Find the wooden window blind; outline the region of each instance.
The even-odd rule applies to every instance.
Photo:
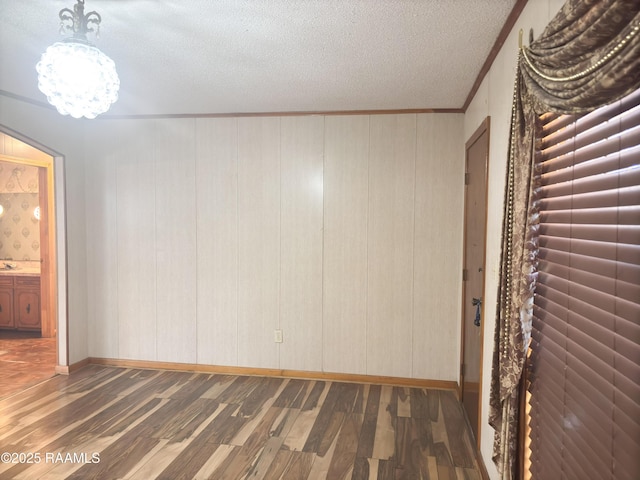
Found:
[[[541,185],[537,193],[539,203],[538,268],[531,348],[528,363],[529,435],[529,472],[534,480],[561,479],[598,479],[637,480],[640,475],[640,95],[640,89],[624,99],[580,117],[547,114],[542,116],[542,137],[536,159]]]

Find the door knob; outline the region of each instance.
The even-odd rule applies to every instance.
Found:
[[[482,304],[482,299],[480,298],[472,298],[472,305],[476,307],[476,312],[474,321],[474,325],[478,327],[479,327],[481,323],[480,322],[481,319],[480,308]]]

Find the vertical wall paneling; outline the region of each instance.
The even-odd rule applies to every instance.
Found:
[[[414,265],[414,321],[412,333],[413,374],[419,378],[442,379],[453,379],[457,374],[457,359],[459,331],[460,304],[455,299],[461,295],[461,274],[462,228],[464,185],[464,142],[462,138],[463,115],[421,114],[417,116],[417,136]]]
[[[195,130],[195,119],[160,120],[156,124],[155,159],[156,179],[155,211],[157,294],[157,338],[158,360],[176,362],[196,363],[196,357],[196,234]]]
[[[134,122],[135,127],[128,131],[132,133],[124,139],[121,136],[116,149],[116,205],[118,313],[116,317],[108,322],[113,324],[117,322],[119,357],[146,360],[157,360],[156,349],[157,320],[156,315],[156,270],[155,183],[156,168],[154,162],[155,140],[155,123],[152,121]],[[126,130],[130,122],[123,122]]]
[[[279,327],[280,243],[280,118],[274,117],[238,118],[238,337],[238,363],[242,366],[257,366],[265,368],[278,368],[278,347],[274,342],[274,330]]]
[[[368,192],[369,116],[327,116],[325,120],[324,199],[323,294],[323,367],[325,371],[366,374],[367,306],[367,230]]]
[[[197,362],[202,364],[237,365],[238,260],[237,161],[237,120],[232,118],[219,119],[196,119],[197,260]]]
[[[324,118],[320,116],[291,116],[281,118],[280,186],[281,190],[280,287],[280,321],[284,342],[280,345],[280,368],[320,371],[322,367],[322,243],[323,177],[323,130]]]
[[[95,163],[87,163],[86,180],[88,219],[87,237],[91,330],[89,335],[91,355],[132,359],[453,380],[457,379],[462,217],[463,116],[456,114],[295,116],[106,121],[91,131],[91,142],[99,146]],[[274,342],[275,329],[282,329],[284,343]]]
[[[408,377],[412,376],[411,359],[411,342],[413,315],[413,257],[416,126],[416,115],[383,115],[371,117],[370,132],[368,239],[367,354],[367,374]]]
[[[84,139],[103,154],[86,163],[86,172],[92,188],[86,190],[87,231],[95,234],[91,240],[87,242],[87,269],[91,273],[87,287],[88,307],[88,337],[89,351],[92,356],[111,358],[117,358],[119,354],[118,343],[118,285],[117,280],[118,264],[117,219],[117,170],[126,148],[122,146],[128,144],[127,123],[116,125],[108,139],[98,133],[92,124]]]

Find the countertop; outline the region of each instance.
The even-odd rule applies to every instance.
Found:
[[[0,261],[0,276],[40,276],[40,261]],[[5,264],[15,265],[17,267],[12,269],[5,268]]]

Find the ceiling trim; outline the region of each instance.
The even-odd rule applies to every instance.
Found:
[[[461,110],[465,113],[484,79],[503,45],[525,6],[529,0],[518,0],[507,18],[500,32],[471,89]]]
[[[241,117],[262,117],[285,116],[327,116],[350,115],[377,115],[400,114],[445,113],[464,113],[464,110],[460,108],[421,108],[417,109],[383,109],[361,110],[342,110],[320,111],[289,111],[255,112],[216,113],[198,114],[194,113],[176,114],[121,115],[114,115],[104,114],[95,118],[95,120],[150,119],[185,118],[218,118]],[[4,90],[0,90],[0,96],[4,96],[15,100],[51,110],[56,110],[50,104]]]
[[[263,112],[251,112],[188,114],[158,114],[136,115],[112,115],[104,114],[98,117],[94,120],[153,119],[182,118],[218,118],[241,117],[265,117],[288,116],[318,116],[373,115],[406,114],[441,113],[465,113],[461,108],[423,108],[421,109],[399,109],[377,110],[351,110],[309,111],[285,111]]]
[[[54,107],[46,102],[38,100],[33,99],[25,96],[16,94],[5,90],[0,90],[0,96],[5,96],[3,97],[11,98],[18,101],[31,104],[40,107],[56,111]]]

